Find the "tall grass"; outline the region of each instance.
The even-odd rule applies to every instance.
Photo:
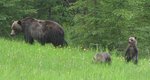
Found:
[[[126,63],[122,57],[118,57],[114,55],[116,51],[112,51],[112,63],[111,65],[103,64],[98,64],[92,63],[92,58],[95,53],[95,51],[89,50],[83,50],[79,48],[74,48],[70,47],[64,48],[55,48],[51,45],[48,44],[44,46],[39,45],[41,44],[36,43],[33,45],[27,44],[22,41],[11,41],[3,39],[0,39],[0,80],[149,80],[150,78],[150,62],[146,59],[139,59],[139,64],[135,66],[132,62],[130,63]]]

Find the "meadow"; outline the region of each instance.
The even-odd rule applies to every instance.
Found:
[[[82,50],[82,49],[78,47],[74,48],[75,47],[59,48],[55,48],[51,45],[47,44],[45,46],[41,46],[38,42],[33,45],[27,44],[23,41],[8,40],[4,39],[0,39],[0,80],[150,80],[150,61],[149,59],[139,58],[139,62],[138,65],[133,64],[132,62],[128,63],[124,61],[123,57],[115,55],[116,51],[114,51],[110,52],[112,56],[112,63],[111,65],[105,64],[96,64],[92,62],[92,58],[96,51],[92,50]]]

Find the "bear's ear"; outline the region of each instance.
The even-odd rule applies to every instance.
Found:
[[[137,37],[133,37],[136,39],[137,39]]]
[[[17,22],[20,26],[21,25],[21,21],[20,20]]]

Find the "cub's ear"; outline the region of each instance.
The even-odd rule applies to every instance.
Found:
[[[21,25],[21,21],[20,20],[17,22],[20,26]]]
[[[133,37],[136,39],[137,39],[137,37]]]

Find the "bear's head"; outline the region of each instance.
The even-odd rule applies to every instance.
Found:
[[[137,44],[137,42],[136,37],[129,37],[128,42],[130,47],[131,46],[136,46]]]
[[[20,32],[22,32],[22,30],[21,21],[14,21],[12,24],[11,28],[11,32],[10,35],[13,36]]]

